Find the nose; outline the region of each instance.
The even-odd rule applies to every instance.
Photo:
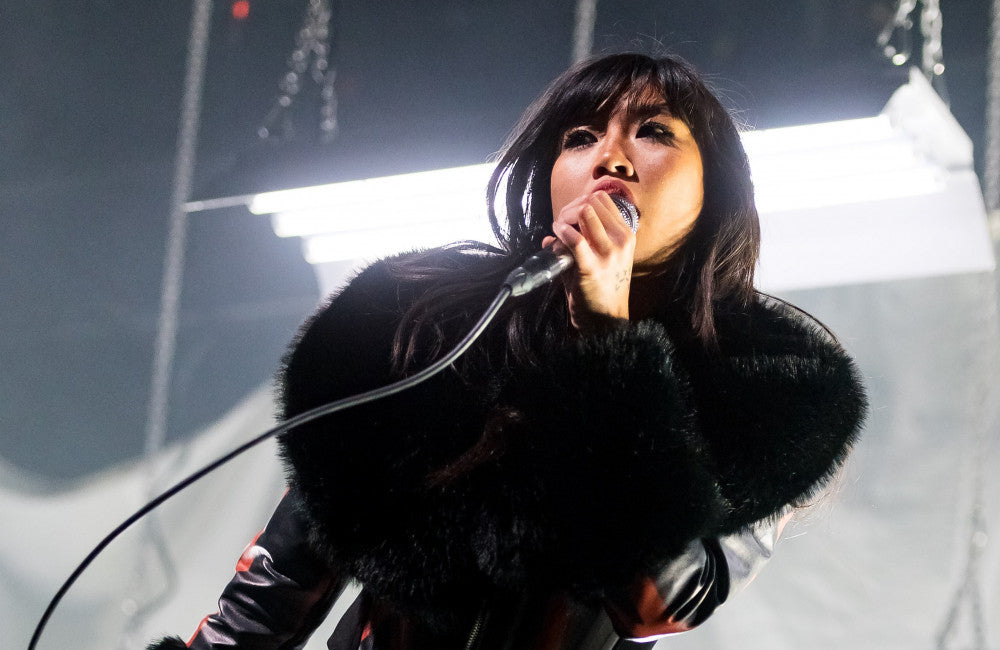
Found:
[[[594,170],[594,177],[597,178],[601,176],[608,175],[623,177],[631,177],[635,172],[628,152],[627,143],[615,134],[608,133],[603,140],[602,145],[598,150],[598,154]]]

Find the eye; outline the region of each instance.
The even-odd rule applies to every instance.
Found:
[[[596,142],[597,138],[592,132],[584,128],[577,128],[569,130],[563,137],[562,144],[562,149],[574,149],[587,146]]]
[[[669,144],[674,143],[675,137],[673,131],[666,125],[655,120],[651,120],[642,124],[638,129],[636,135],[639,138],[650,138],[662,143]]]

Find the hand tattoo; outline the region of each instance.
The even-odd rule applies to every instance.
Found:
[[[630,282],[631,269],[621,269],[616,275],[615,292],[621,292],[623,288],[628,286]]]

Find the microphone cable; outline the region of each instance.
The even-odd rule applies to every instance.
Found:
[[[54,611],[70,588],[95,559],[110,543],[131,526],[162,503],[204,476],[246,451],[266,440],[303,424],[336,412],[381,399],[407,390],[429,379],[450,365],[465,352],[486,329],[508,298],[525,294],[549,282],[574,264],[573,256],[567,251],[554,252],[550,247],[531,256],[505,278],[498,292],[479,320],[455,347],[428,367],[411,376],[376,389],[324,404],[282,422],[191,474],[146,503],[99,542],[70,575],[51,600],[35,628],[27,650],[35,650],[41,634]],[[634,233],[637,229],[639,217],[638,209],[629,198],[612,193],[610,197],[620,212],[623,219]]]
[[[98,543],[70,575],[52,598],[36,626],[27,650],[35,650],[45,627],[60,602],[74,583],[107,546],[136,522],[164,502],[204,476],[246,451],[266,440],[306,423],[330,414],[387,397],[407,390],[429,379],[449,366],[469,348],[486,329],[513,291],[509,276],[479,320],[459,343],[446,354],[426,368],[411,376],[382,387],[327,403],[288,419],[236,448],[181,480],[148,502],[129,517]]]

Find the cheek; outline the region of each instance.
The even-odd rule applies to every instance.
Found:
[[[582,190],[583,185],[580,180],[578,171],[573,163],[564,156],[560,156],[555,162],[552,169],[550,180],[551,206],[554,217],[563,207],[578,197]]]
[[[692,211],[691,220],[693,221],[700,213],[704,203],[704,182],[702,169],[700,164],[695,168],[690,170],[688,174],[688,186],[690,189],[687,198],[687,203],[690,211]]]
[[[672,167],[664,177],[664,181],[660,189],[661,198],[670,206],[669,211],[674,219],[683,223],[693,221],[700,213],[704,200],[704,190],[703,171],[700,158],[693,158],[682,162]]]
[[[639,227],[636,254],[637,261],[648,262],[662,262],[661,255],[676,244],[691,228],[699,215],[703,206],[704,196],[702,170],[699,159],[685,164],[671,166],[663,175],[656,193],[658,203],[663,209],[647,220],[645,229]]]

